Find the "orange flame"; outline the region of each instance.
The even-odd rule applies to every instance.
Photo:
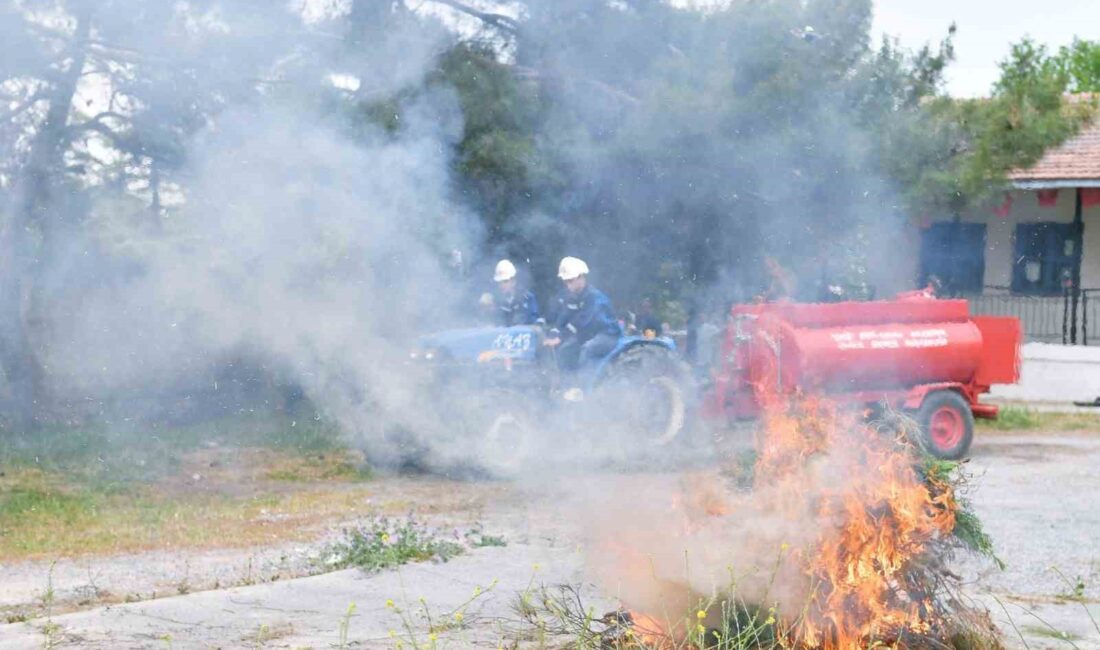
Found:
[[[792,647],[844,650],[867,647],[875,642],[895,645],[909,634],[927,635],[936,631],[939,620],[928,596],[906,571],[923,558],[931,543],[950,534],[955,525],[956,501],[950,486],[931,483],[919,475],[911,447],[866,425],[855,413],[842,413],[828,400],[808,398],[792,403],[772,399],[765,409],[754,475],[755,508],[797,522],[806,512],[812,513],[817,528],[798,547],[783,555],[784,568],[801,586],[796,590],[802,602],[778,602],[779,629]],[[726,521],[737,526],[739,513],[734,501],[713,492],[713,484],[689,483],[687,493],[674,504],[688,522],[678,539],[692,536],[712,522]],[[635,621],[653,620],[636,614]]]
[[[870,640],[897,639],[902,632],[926,634],[931,630],[933,612],[920,591],[904,584],[905,569],[921,555],[931,541],[951,533],[955,523],[956,504],[951,489],[934,490],[916,473],[913,455],[906,446],[888,438],[824,400],[808,399],[790,409],[776,403],[767,408],[755,483],[776,485],[793,499],[806,498],[804,486],[813,459],[829,453],[828,471],[835,472],[835,483],[814,495],[820,521],[835,523],[822,528],[814,546],[799,557],[802,570],[810,580],[812,589],[808,611],[793,628],[794,639],[804,646],[843,649],[865,647]]]

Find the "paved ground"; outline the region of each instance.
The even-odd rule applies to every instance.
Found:
[[[445,564],[412,565],[369,576],[354,570],[96,608],[18,624],[0,625],[0,648],[39,648],[52,641],[55,647],[94,648],[321,648],[345,646],[358,648],[395,647],[389,630],[402,634],[406,621],[421,641],[426,640],[426,611],[436,623],[453,618],[454,610],[470,599],[476,586],[486,590],[496,579],[497,585],[467,607],[461,627],[444,632],[439,641],[447,647],[496,646],[503,640],[518,637],[514,607],[518,594],[536,584],[572,583],[581,584],[598,614],[614,607],[584,584],[582,549],[553,487],[544,485],[512,489],[505,498],[499,484],[486,487],[499,497],[497,505],[477,514],[489,530],[506,534],[508,547],[479,549]],[[981,435],[970,464],[974,478],[971,498],[1007,567],[1003,572],[988,562],[968,560],[959,563],[970,595],[989,605],[1010,646],[1033,648],[1100,648],[1100,634],[1090,617],[1100,620],[1100,470],[1100,435]],[[139,558],[126,558],[131,575],[144,570]],[[244,555],[218,556],[222,562],[240,562]],[[0,599],[4,593],[5,568],[0,568]],[[1083,593],[1075,593],[1077,580],[1083,582]],[[392,599],[397,609],[385,606]]]
[[[1100,435],[993,434],[978,439],[970,466],[975,478],[971,498],[1007,569],[1002,571],[989,563],[966,562],[969,590],[987,603],[1011,643],[1022,645],[1005,609],[1030,647],[1100,648],[1100,631],[1090,617],[1100,622]],[[1068,634],[1069,642],[1051,637],[1052,628]],[[1078,581],[1083,583],[1082,598],[1072,598]]]

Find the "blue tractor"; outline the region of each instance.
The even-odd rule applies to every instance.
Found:
[[[518,470],[526,460],[545,451],[539,439],[566,429],[583,430],[584,434],[615,432],[631,455],[661,453],[685,431],[692,393],[690,371],[677,355],[674,341],[664,337],[622,336],[613,350],[592,367],[582,369],[577,376],[565,376],[559,369],[554,349],[543,345],[544,331],[539,325],[451,329],[420,338],[409,359],[422,374],[438,410],[475,450],[480,450],[479,459],[491,461],[491,471],[502,474]],[[580,384],[584,400],[571,404],[567,388]]]

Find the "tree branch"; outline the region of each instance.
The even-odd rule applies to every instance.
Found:
[[[133,153],[132,149],[122,135],[104,123],[100,119],[103,114],[79,124],[70,125],[67,129],[66,137],[70,142],[79,134],[83,132],[92,132],[97,133],[104,137],[118,150],[125,153]]]
[[[130,120],[131,118],[120,113],[108,110],[100,112],[93,117],[79,124],[72,124],[67,127],[70,132],[86,129],[98,130],[98,127],[109,129],[111,128],[103,121],[107,119],[114,119],[125,122]]]
[[[636,105],[640,103],[640,99],[619,88],[602,81],[586,77],[577,76],[575,77],[565,77],[564,80],[575,83],[588,85],[605,94]],[[514,69],[518,77],[537,81],[542,79],[546,76],[534,68],[516,65]]]
[[[516,20],[503,14],[482,11],[457,0],[431,0],[429,1],[449,7],[459,12],[475,18],[485,23],[512,33],[518,32],[519,26]]]

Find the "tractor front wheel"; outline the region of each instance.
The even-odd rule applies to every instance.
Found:
[[[933,392],[927,395],[916,414],[916,419],[920,427],[923,445],[928,452],[941,459],[956,460],[963,458],[968,452],[972,442],[974,429],[974,416],[967,401],[958,392],[947,390]]]

